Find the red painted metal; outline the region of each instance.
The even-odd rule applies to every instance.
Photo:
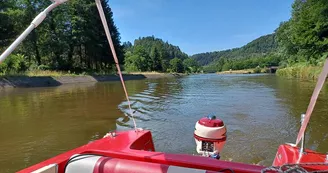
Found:
[[[206,157],[188,155],[184,154],[172,154],[159,152],[155,152],[155,150],[150,131],[132,131],[117,132],[115,136],[109,136],[95,141],[85,145],[64,153],[20,171],[18,173],[28,173],[54,163],[58,164],[58,173],[64,173],[64,167],[69,158],[76,154],[94,154],[103,156],[105,158],[112,158],[112,163],[107,165],[108,167],[119,164],[120,166],[125,165],[116,172],[124,172],[129,171],[130,164],[135,164],[141,172],[147,172],[147,169],[141,169],[142,165],[148,165],[157,170],[158,166],[162,168],[169,166],[174,166],[198,169],[212,171],[217,171],[228,168],[232,169],[237,173],[259,173],[264,167],[256,165],[252,165],[218,160]],[[274,161],[273,166],[281,166],[285,164],[322,162],[320,163],[326,162],[326,155],[309,150],[305,150],[307,154],[302,155],[301,159],[299,161],[299,148],[288,145],[281,145],[279,148]],[[303,166],[308,170],[328,170],[328,166]]]
[[[151,163],[127,160],[117,159],[112,159],[108,157],[102,157],[102,158],[98,160],[94,169],[93,173],[116,173],[114,172],[121,173],[141,172],[143,171],[147,173],[166,173],[169,167],[170,166],[166,165]]]
[[[182,154],[172,154],[159,152],[155,152],[155,150],[150,131],[136,131],[132,130],[130,131],[116,132],[117,136],[103,138],[64,153],[42,162],[20,171],[18,173],[28,173],[34,171],[50,164],[58,163],[58,173],[64,173],[64,166],[70,157],[76,154],[95,154],[113,158],[135,161],[145,163],[151,163],[191,168],[213,171],[217,171],[228,168],[233,169],[237,173],[259,173],[264,167],[260,166],[226,161],[222,161],[205,157]]]
[[[281,166],[285,164],[295,164],[310,163],[327,163],[326,160],[326,155],[310,150],[305,149],[305,154],[304,154],[300,157],[299,153],[300,149],[298,147],[294,147],[290,145],[286,144],[279,146],[278,150],[275,157],[273,164],[273,166]],[[328,166],[303,166],[308,170],[328,170]]]
[[[198,122],[200,123],[198,124],[200,124],[207,127],[220,127],[224,126],[224,124],[222,120],[218,119],[210,119],[206,117],[201,118]]]
[[[225,133],[224,135],[225,137],[224,137],[220,139],[213,139],[205,138],[198,136],[195,134],[194,133],[194,138],[195,138],[200,141],[204,141],[217,142],[222,142],[226,141],[227,136],[226,138]]]
[[[131,160],[119,159],[107,157],[101,157],[97,162],[94,168],[93,173],[129,173],[133,172],[154,173],[170,173],[170,165],[161,164],[146,162],[135,161]],[[207,173],[216,173],[213,171],[207,171],[205,170],[202,172]],[[185,172],[188,172],[188,168],[181,168],[187,171]]]

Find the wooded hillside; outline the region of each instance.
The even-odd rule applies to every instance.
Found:
[[[259,38],[254,40],[246,45],[240,48],[237,48],[220,51],[211,52],[196,54],[192,56],[191,57],[195,59],[199,64],[204,66],[212,63],[220,59],[220,58],[233,59],[238,59],[256,57],[265,55],[270,53],[276,50],[277,48],[277,43],[275,38],[275,34],[268,34],[270,35],[263,36]]]

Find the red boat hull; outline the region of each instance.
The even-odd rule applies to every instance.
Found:
[[[318,170],[328,170],[328,166],[323,164],[327,164],[326,155],[310,150],[305,149],[305,153],[300,156],[300,149],[297,147],[292,146],[287,144],[284,144],[279,147],[274,160],[273,165],[274,166],[282,166],[287,164],[291,165],[294,164],[298,164],[309,171]],[[319,164],[314,164],[314,163],[318,163]]]
[[[67,162],[73,155],[80,154],[92,154],[101,155],[103,158],[106,157],[112,160],[106,165],[113,168],[108,170],[110,172],[148,172],[150,169],[144,166],[150,163],[153,168],[156,168],[159,170],[154,172],[163,172],[173,166],[183,168],[189,168],[202,170],[210,172],[211,171],[218,171],[229,168],[233,170],[237,173],[258,173],[265,167],[254,165],[250,165],[241,163],[237,163],[225,161],[221,161],[211,158],[181,154],[171,154],[159,152],[155,152],[155,150],[150,131],[126,131],[122,132],[118,132],[115,137],[110,137],[103,138],[67,152],[20,171],[18,173],[26,173],[34,171],[46,166],[54,163],[58,165],[58,173],[65,173],[65,166]],[[119,170],[115,170],[118,168],[117,163],[123,169]]]
[[[29,173],[51,165],[55,164],[57,170],[54,173],[86,172],[84,171],[75,171],[81,167],[89,167],[87,172],[92,173],[101,173],[114,172],[118,173],[133,172],[150,172],[154,173],[179,172],[192,172],[191,170],[198,172],[218,172],[226,169],[230,169],[237,173],[258,173],[266,167],[255,165],[216,160],[212,158],[197,156],[182,154],[175,154],[156,152],[150,131],[143,130],[135,132],[131,130],[113,134],[62,154],[20,171],[18,173]],[[301,165],[304,163],[313,163],[317,162],[326,163],[326,155],[315,152],[307,149],[305,154],[299,159],[299,148],[288,145],[281,145],[278,150],[273,166],[282,166],[286,164],[299,164],[308,171],[319,170],[328,170],[328,166],[324,165]],[[71,162],[75,157],[81,157],[93,158],[94,162],[80,162],[84,159],[77,159],[77,162]]]

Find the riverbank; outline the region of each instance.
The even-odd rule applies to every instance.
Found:
[[[120,79],[118,75],[75,75],[67,76],[69,75],[61,76],[0,76],[0,88],[7,88],[20,87],[24,88],[31,87],[49,87],[58,86],[66,84],[86,83],[95,82],[120,81]],[[124,74],[123,76],[124,80],[134,80],[149,79],[153,79],[169,77],[178,77],[183,75],[181,74],[158,73],[135,73],[131,74]]]
[[[235,70],[231,70],[227,71],[217,72],[217,74],[247,74],[262,73],[267,73],[267,69],[255,68],[256,69],[251,69]]]
[[[319,75],[322,70],[322,67],[320,66],[291,66],[293,67],[288,67],[280,69],[277,70],[276,74],[279,76],[290,78],[310,79],[317,79]]]
[[[253,72],[251,70],[247,69],[245,70],[235,70],[227,71],[217,72],[217,74],[250,74]]]

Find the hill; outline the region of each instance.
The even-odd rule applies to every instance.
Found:
[[[275,38],[275,34],[270,34],[268,35],[262,36],[239,48],[230,49],[221,51],[209,52],[192,55],[191,58],[195,59],[199,64],[199,65],[204,66],[209,65],[214,62],[219,60],[220,58],[224,58],[232,60],[233,59],[240,59],[245,58],[258,57],[266,55],[277,50],[278,45]]]

